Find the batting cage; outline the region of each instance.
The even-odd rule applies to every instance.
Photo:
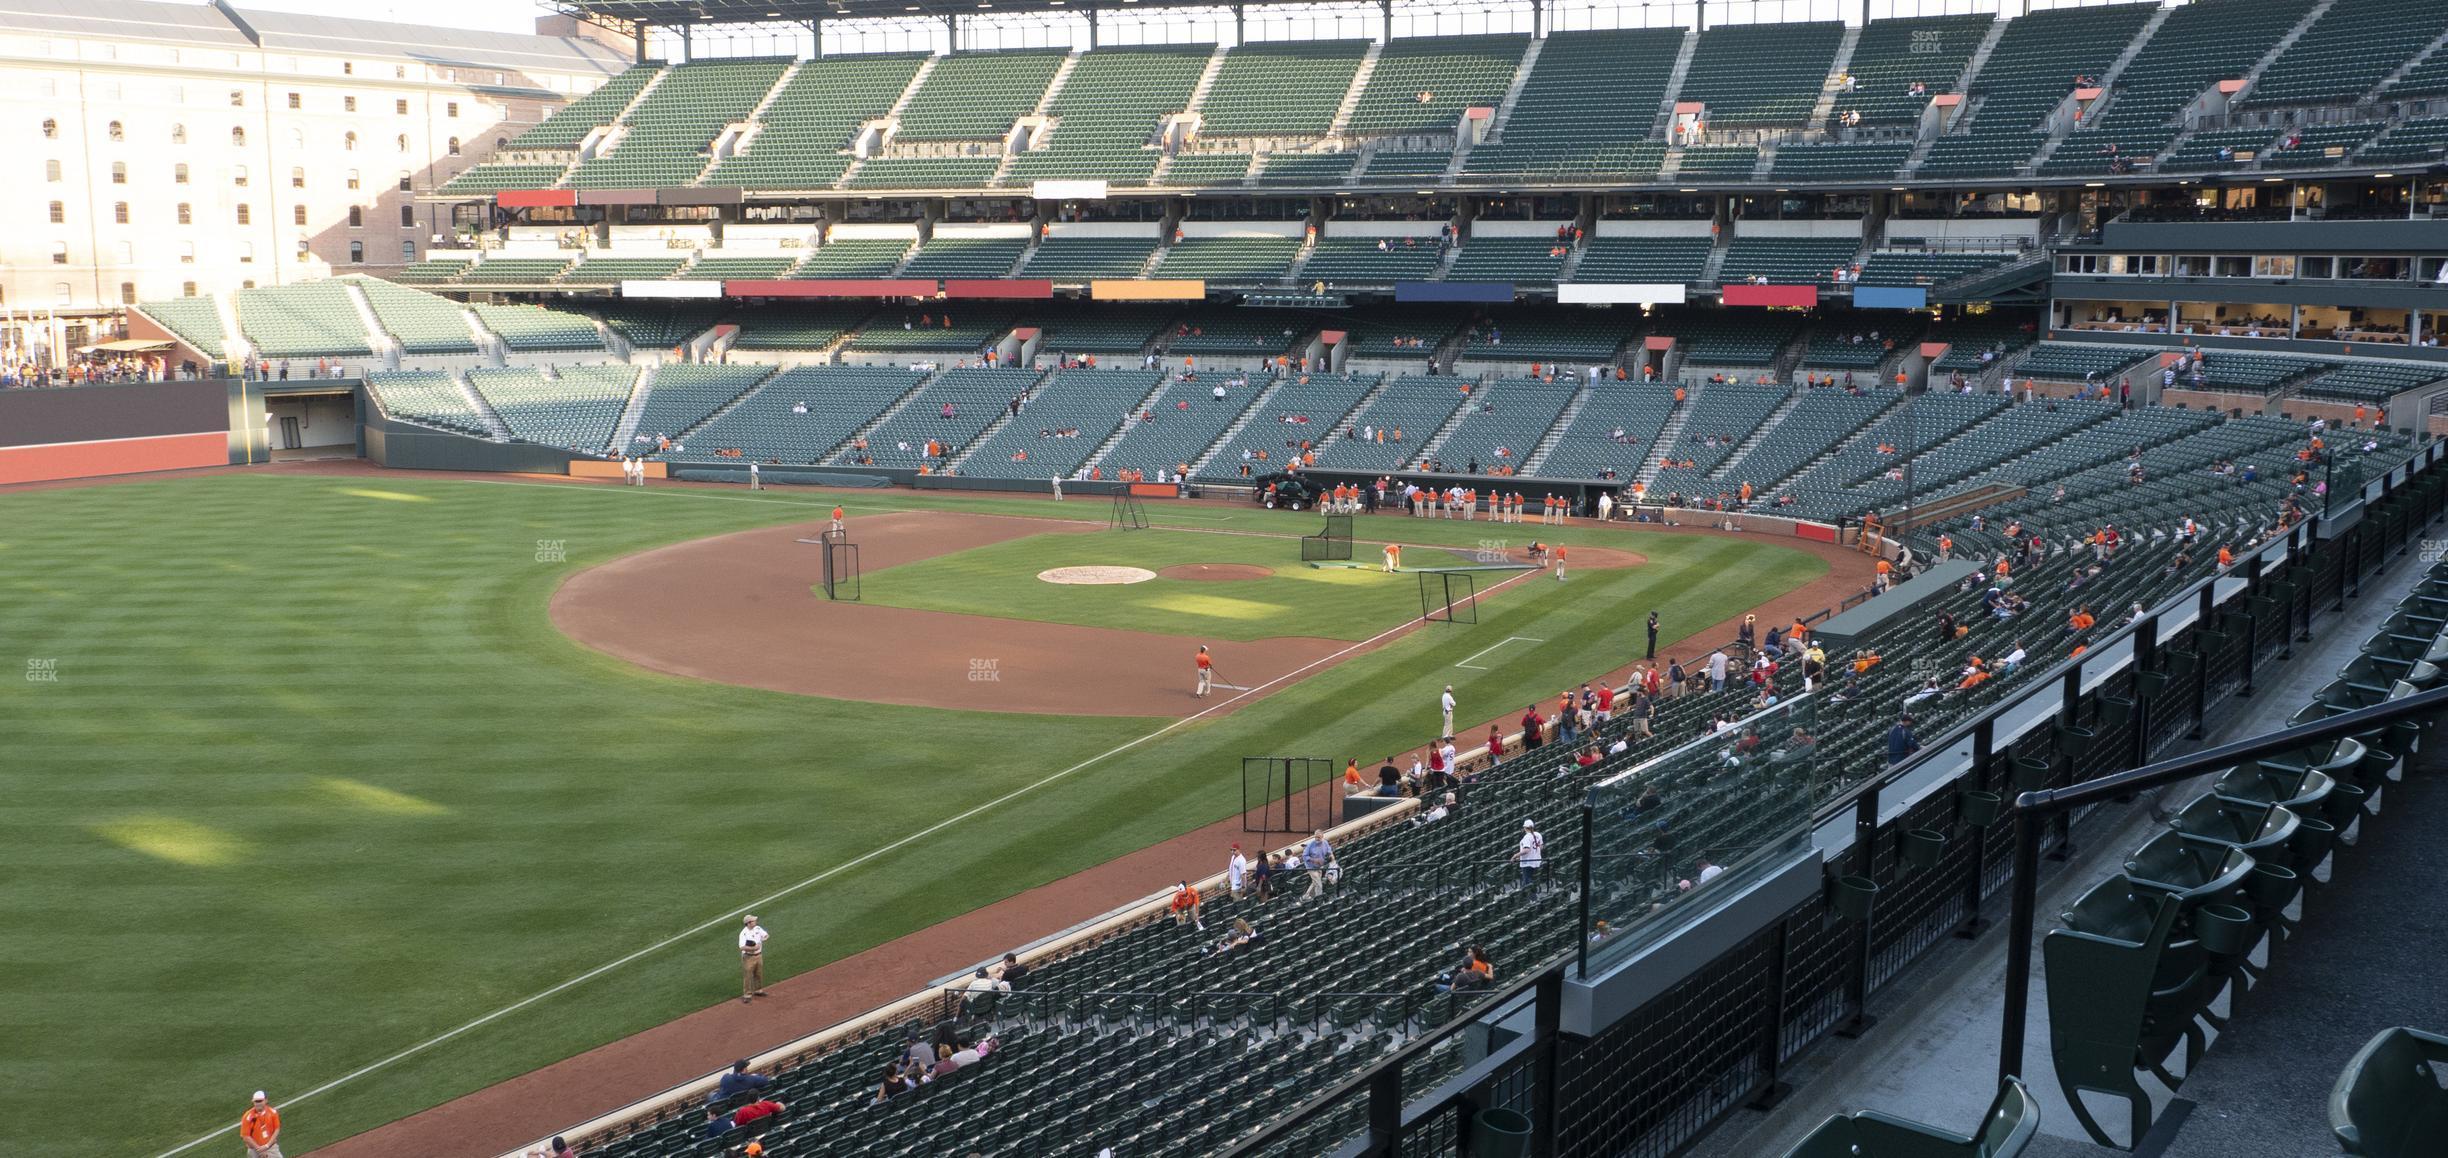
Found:
[[[1301,538],[1301,557],[1302,561],[1350,561],[1353,557],[1353,515],[1328,515],[1320,532]]]
[[[1149,525],[1144,509],[1138,497],[1125,490],[1114,493],[1110,512],[1108,529],[1147,529]]]
[[[861,588],[858,544],[847,541],[845,531],[826,531],[820,540],[821,556],[821,587],[828,599],[843,601],[859,601]]]
[[[1453,571],[1422,571],[1417,573],[1423,621],[1468,624],[1476,624],[1475,579],[1470,573]]]
[[[1244,758],[1242,823],[1244,833],[1307,832],[1336,825],[1340,790],[1334,785],[1339,773],[1332,759],[1293,757],[1253,756]]]

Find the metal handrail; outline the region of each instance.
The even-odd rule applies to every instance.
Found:
[[[2032,790],[2018,795],[2013,805],[2015,848],[1999,1072],[2002,1076],[2022,1073],[2031,972],[2031,950],[2036,918],[2039,847],[2045,822],[2057,814],[2100,801],[2174,783],[2267,756],[2303,749],[2323,742],[2379,729],[2408,719],[2448,712],[2448,687],[2439,687],[2397,699],[2061,788]]]

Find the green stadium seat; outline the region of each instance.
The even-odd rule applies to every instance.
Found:
[[[1708,237],[1637,237],[1601,235],[1588,240],[1572,281],[1605,284],[1691,284],[1701,280],[1714,242]]]
[[[1046,278],[1060,282],[1081,282],[1093,279],[1125,279],[1138,277],[1158,249],[1158,240],[1153,234],[1143,237],[1073,236],[1055,235],[1044,238],[1020,271],[1023,276]]]
[[[557,184],[565,171],[567,166],[557,163],[479,163],[449,179],[437,191],[441,193],[483,196],[506,190],[522,190],[550,188]]]
[[[1354,134],[1369,135],[1455,131],[1464,110],[1477,106],[1493,108],[1500,103],[1512,83],[1530,39],[1522,36],[1481,35],[1395,38],[1384,46],[1351,114],[1349,125]]]
[[[367,387],[384,411],[394,416],[478,437],[492,437],[484,418],[466,398],[456,381],[446,373],[427,371],[376,371],[366,374]]]
[[[2255,109],[2269,106],[2351,102],[2363,97],[2385,77],[2416,57],[2440,34],[2439,13],[2433,5],[2404,3],[2399,0],[2338,0],[2264,70],[2257,82],[2240,96],[2239,107]]]
[[[2038,1105],[2019,1079],[2008,1077],[2003,1082],[1976,1135],[1958,1135],[1931,1126],[1867,1110],[1832,1116],[1785,1153],[1785,1158],[2019,1158],[2038,1134],[2040,1115]]]
[[[664,70],[660,62],[647,62],[627,69],[586,94],[552,111],[544,120],[520,134],[507,148],[513,152],[577,148],[594,129],[610,124],[614,119],[644,87]]]
[[[238,290],[234,298],[240,329],[259,356],[276,359],[299,357],[362,357],[371,354],[365,324],[340,280]]]
[[[1245,153],[1210,152],[1177,154],[1165,165],[1158,184],[1192,188],[1242,184],[1254,159],[1253,155]]]
[[[137,311],[177,336],[182,341],[209,357],[218,358],[227,356],[224,327],[215,300],[207,297],[185,297],[139,303],[136,307]]]
[[[1155,143],[1162,118],[1183,112],[1214,51],[1211,45],[1104,49],[1083,55],[1048,109],[1054,121],[1046,142],[1015,157],[1004,184],[1022,185],[1041,180],[1103,180],[1118,186],[1147,186],[1163,155]]]
[[[902,269],[905,276],[923,278],[995,279],[1009,277],[1028,245],[1026,237],[1010,238],[952,237],[936,236],[920,245]]]
[[[1835,270],[1853,266],[1863,244],[1858,237],[1794,237],[1744,236],[1736,235],[1719,270],[1721,283],[1732,284],[1759,275],[1774,284],[1832,284]]]
[[[798,279],[859,278],[882,278],[891,276],[915,245],[915,238],[848,238],[829,241],[807,254],[789,276]]]
[[[1749,129],[1779,127],[1803,127],[1829,79],[1846,27],[1839,21],[1717,25],[1702,32],[1676,99],[1704,103],[1707,124],[1714,129]]]
[[[1552,254],[1559,244],[1553,237],[1474,237],[1460,246],[1452,265],[1445,275],[1448,280],[1551,284],[1557,280],[1565,260],[1563,256]]]
[[[1473,147],[1465,162],[1464,181],[1539,179],[1639,178],[1655,174],[1666,150],[1648,139],[1686,33],[1680,27],[1556,33],[1549,35],[1499,136]]]
[[[476,345],[462,305],[444,298],[371,278],[350,278],[365,294],[383,330],[400,343],[403,354],[475,353]]]
[[[789,61],[773,59],[697,61],[672,67],[662,81],[619,121],[624,134],[606,151],[581,161],[568,180],[571,188],[582,189],[670,188],[691,184],[707,164],[710,148],[728,125],[745,121],[789,67]]]
[[[1262,236],[1236,237],[1187,237],[1162,250],[1155,272],[1159,278],[1195,278],[1223,284],[1259,284],[1279,282],[1287,278],[1302,246],[1298,237]]]
[[[1323,281],[1332,286],[1375,284],[1388,284],[1400,280],[1426,280],[1434,277],[1444,252],[1436,235],[1424,237],[1323,237],[1316,244],[1299,272],[1303,281]]]
[[[1367,40],[1293,41],[1247,43],[1229,50],[1199,110],[1201,137],[1217,138],[1322,136],[1328,131],[1370,45]]]
[[[2435,1148],[2439,1139],[2448,1135],[2448,1094],[2442,1094],[2448,1073],[2448,1037],[2404,1026],[2381,1031],[2362,1047],[2341,1072],[2329,1097],[2329,1119],[2342,1153],[2353,1158],[2415,1158]]]
[[[901,110],[893,137],[896,142],[999,141],[1019,119],[1033,111],[1065,58],[1065,52],[1033,49],[1002,52],[964,52],[938,58],[935,66]]]
[[[531,368],[477,369],[468,372],[468,381],[497,413],[515,438],[582,452],[601,453],[610,447],[612,433],[635,387],[639,370],[628,366],[570,366],[558,368],[556,378]]]
[[[593,351],[602,349],[601,336],[593,320],[583,315],[524,304],[478,304],[470,306],[486,329],[500,336],[512,351]]]
[[[1853,113],[1859,113],[1858,126],[1870,128],[1910,128],[1916,126],[1935,95],[1953,91],[1980,42],[1991,32],[1996,17],[1987,12],[1943,16],[1881,19],[1864,25],[1845,70],[1855,78],[1855,91],[1837,93],[1827,126],[1832,131]],[[1917,83],[1923,86],[1925,95],[1913,96],[1910,89]]]
[[[829,366],[792,368],[763,383],[729,409],[687,433],[683,450],[662,457],[719,462],[730,457],[721,452],[735,450],[746,460],[805,466],[823,461],[855,433],[918,384],[925,374],[895,367]]]
[[[803,61],[757,118],[757,129],[744,148],[715,164],[703,184],[755,190],[813,190],[833,187],[849,165],[851,137],[866,122],[885,117],[926,58],[923,54],[825,56]]]

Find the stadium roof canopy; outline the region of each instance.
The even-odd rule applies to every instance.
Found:
[[[840,19],[864,20],[959,16],[987,16],[1025,12],[1076,12],[1100,9],[1227,8],[1245,6],[1315,4],[1320,0],[1158,0],[1141,3],[1136,0],[555,0],[552,6],[563,13],[611,25],[639,23],[663,27],[690,25],[733,25],[784,22],[803,24],[813,21]]]

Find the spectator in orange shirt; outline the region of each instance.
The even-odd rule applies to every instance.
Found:
[[[1202,902],[1199,892],[1184,881],[1179,883],[1169,905],[1169,909],[1177,926],[1185,923],[1194,924],[1203,932]]]
[[[239,1125],[239,1131],[246,1146],[247,1158],[284,1158],[277,1141],[281,1126],[281,1119],[277,1110],[269,1105],[266,1092],[259,1090],[254,1093],[250,1108],[243,1113]]]

